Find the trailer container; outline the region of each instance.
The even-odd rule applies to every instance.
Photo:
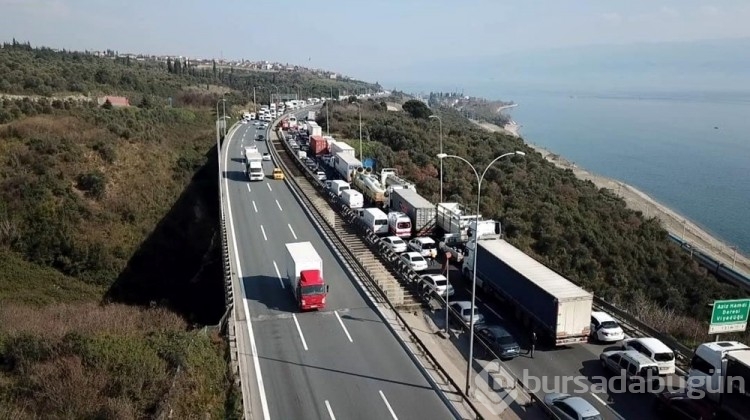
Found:
[[[477,240],[477,286],[489,294],[493,294],[515,309],[516,314],[526,327],[536,331],[539,339],[547,339],[557,346],[586,342],[590,334],[591,313],[593,301],[593,295],[496,236]],[[468,253],[463,260],[463,273],[465,277],[471,278],[474,266],[474,241],[468,241],[467,246]]]
[[[397,189],[390,192],[389,201],[390,209],[404,213],[411,219],[413,232],[417,236],[422,236],[430,234],[434,228],[436,216],[436,206],[415,191],[410,189]]]

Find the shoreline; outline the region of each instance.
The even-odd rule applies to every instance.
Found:
[[[525,144],[541,154],[544,159],[563,169],[570,169],[580,180],[589,180],[599,188],[605,188],[611,190],[625,201],[628,208],[642,212],[645,217],[655,217],[659,219],[663,227],[669,232],[692,244],[698,249],[746,276],[750,276],[750,258],[715,237],[689,219],[659,202],[644,192],[630,185],[617,180],[593,173],[586,170],[545,148],[526,141]],[[519,130],[520,126],[514,123],[501,127],[490,123],[471,120],[475,124],[490,132],[499,132],[520,138]]]

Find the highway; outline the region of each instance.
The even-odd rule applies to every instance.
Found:
[[[243,124],[229,132],[222,149],[223,187],[228,209],[227,228],[233,241],[242,289],[242,306],[247,312],[249,342],[243,343],[246,350],[238,356],[256,378],[241,378],[252,383],[261,407],[253,407],[258,419],[261,409],[266,419],[291,419],[314,418],[332,419],[369,418],[375,419],[420,418],[446,419],[457,417],[413,361],[356,283],[342,268],[295,199],[285,182],[271,179],[273,162],[264,161],[265,180],[251,183],[246,178],[240,152],[243,145],[256,144],[261,153],[269,152],[266,141],[255,141],[256,134],[261,133],[267,138],[269,133],[250,124]],[[325,280],[330,286],[326,310],[319,312],[301,313],[297,310],[286,277],[285,242],[311,241],[323,259]]]
[[[529,386],[537,385],[538,389],[534,389],[540,397],[552,392],[565,392],[583,397],[599,410],[604,419],[659,419],[652,407],[654,397],[647,393],[620,393],[609,391],[603,380],[612,380],[613,375],[608,374],[602,367],[599,361],[599,356],[603,351],[619,349],[618,343],[608,344],[583,343],[555,349],[537,348],[533,359],[522,350],[522,355],[512,360],[504,362],[506,367]],[[504,312],[502,306],[495,300],[477,291],[477,305],[487,324],[502,324],[516,337],[523,350],[529,348],[529,333],[514,323],[512,314]],[[449,275],[456,292],[451,301],[470,300],[470,282],[461,279],[460,271],[453,269]],[[676,376],[671,376],[667,379],[677,387],[683,384]],[[599,389],[594,388],[594,384],[599,385]]]

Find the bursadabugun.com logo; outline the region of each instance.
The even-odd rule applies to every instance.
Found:
[[[550,375],[541,377],[532,375],[525,368],[520,376],[512,374],[503,363],[493,360],[485,365],[483,369],[474,379],[475,398],[496,414],[500,414],[514,402],[521,404],[528,400],[528,393],[535,394],[541,397],[546,394],[555,393],[578,395],[593,393],[600,396],[627,393],[636,394],[641,393],[658,394],[664,392],[674,392],[685,391],[688,398],[700,399],[705,397],[707,393],[720,393],[723,386],[719,381],[714,381],[710,378],[701,376],[686,378],[680,378],[676,376],[628,377],[623,374],[614,374],[603,376],[587,376],[583,375],[565,376]],[[729,377],[726,383],[726,392],[747,393],[744,377]]]

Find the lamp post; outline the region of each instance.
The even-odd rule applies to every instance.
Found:
[[[226,101],[224,97],[223,97],[217,101],[216,106],[217,131],[219,131],[225,135],[226,135],[226,131],[225,127],[226,123],[226,114],[225,103]],[[222,125],[218,125],[220,119],[219,116],[219,103],[222,102],[223,104],[223,114],[224,118],[221,119],[222,123]]]
[[[277,85],[271,84],[272,87],[275,88],[276,91],[277,101],[279,96],[279,89]],[[270,105],[273,101],[273,97],[271,92],[271,100],[269,102],[269,108],[270,106]]]
[[[440,149],[439,153],[443,155],[443,139],[442,120],[440,116],[436,115],[430,115],[430,119],[436,119],[439,121],[440,133]],[[443,201],[443,161],[444,160],[440,159],[440,203],[444,202]]]
[[[471,295],[470,340],[469,347],[469,356],[466,375],[466,395],[469,396],[470,386],[470,382],[473,360],[474,327],[475,311],[476,284],[477,264],[477,258],[478,236],[476,231],[478,227],[478,218],[475,224],[473,258],[472,290]],[[477,200],[476,215],[480,215],[481,185],[487,172],[493,164],[504,157],[516,155],[525,156],[525,152],[517,151],[503,154],[497,157],[489,163],[480,176],[475,167],[467,160],[459,156],[441,153],[436,156],[442,160],[446,158],[454,158],[462,161],[469,165],[475,174],[477,181]]]
[[[326,108],[326,126],[327,136],[330,136],[330,132],[329,115],[329,106],[331,100],[329,97],[329,101],[328,99],[325,104]]]
[[[359,159],[361,163],[363,158],[362,154],[362,129],[361,108],[361,104],[357,102],[353,103],[358,107],[359,121]]]

